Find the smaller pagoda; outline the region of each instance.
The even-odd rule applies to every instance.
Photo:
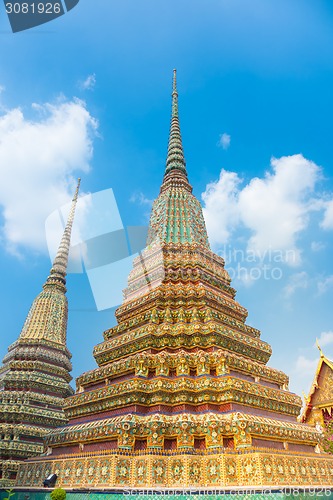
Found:
[[[63,425],[67,422],[63,410],[64,398],[73,394],[73,390],[69,384],[72,378],[70,374],[72,367],[70,360],[72,356],[66,345],[68,306],[66,295],[66,278],[72,228],[80,183],[79,179],[64,232],[49,276],[43,286],[43,290],[35,299],[31,307],[18,340],[9,346],[8,351],[3,360],[3,365],[0,369],[0,486],[10,486],[14,483],[19,465],[24,459],[41,454],[43,450],[43,437],[52,429]]]

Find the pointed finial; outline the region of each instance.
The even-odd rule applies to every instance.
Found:
[[[320,356],[323,357],[324,357],[323,351],[322,350],[319,344],[318,338],[316,338],[316,345],[320,353]]]
[[[173,93],[177,92],[177,71],[175,68],[173,71]]]
[[[68,217],[67,222],[60,244],[49,275],[44,285],[44,286],[54,285],[59,286],[65,291],[66,278],[71,237],[72,227],[74,219],[75,211],[80,185],[81,180],[79,177],[77,185],[72,202],[71,208]]]
[[[310,400],[310,397],[303,391],[302,390],[302,395],[305,403],[307,404]]]
[[[176,69],[174,69],[173,72],[173,79],[172,98],[172,118],[177,117],[178,117],[178,101],[177,82]]]
[[[165,176],[172,171],[182,172],[187,178],[186,165],[183,151],[182,142],[179,123],[178,112],[178,101],[177,82],[176,77],[177,73],[175,68],[173,71],[172,98],[172,105],[171,122],[169,138],[168,152],[167,156],[166,165]]]

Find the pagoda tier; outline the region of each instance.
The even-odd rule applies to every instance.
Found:
[[[165,173],[160,193],[153,206],[150,220],[147,246],[134,261],[125,291],[123,304],[116,311],[117,325],[104,332],[104,341],[95,347],[94,354],[98,367],[78,377],[76,393],[66,399],[64,409],[69,422],[67,426],[51,431],[46,438],[47,456],[31,460],[20,468],[17,485],[36,486],[39,477],[55,471],[61,486],[117,489],[122,488],[222,487],[236,485],[328,485],[333,483],[333,460],[320,452],[318,430],[296,421],[302,405],[300,397],[288,391],[288,376],[266,365],[272,353],[270,345],[260,339],[260,332],[246,324],[247,312],[235,299],[235,293],[222,258],[211,252],[201,208],[188,181],[178,119],[178,97],[174,74],[171,127]]]
[[[63,410],[64,400],[74,392],[69,384],[72,378],[69,372],[72,368],[70,360],[71,355],[66,346],[66,335],[68,308],[66,295],[66,273],[71,232],[78,193],[78,185],[73,201],[67,224],[49,276],[43,286],[43,290],[34,300],[19,337],[9,348],[3,360],[3,365],[0,369],[0,485],[13,485],[21,461],[31,456],[40,455],[43,451],[43,438],[52,429],[68,422]]]

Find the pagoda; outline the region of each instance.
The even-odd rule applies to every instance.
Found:
[[[70,360],[71,355],[66,346],[66,336],[68,308],[66,294],[66,275],[72,226],[79,187],[79,182],[72,203],[68,219],[52,268],[40,294],[35,298],[18,339],[9,347],[0,370],[0,485],[9,486],[14,483],[19,464],[29,457],[43,453],[43,437],[52,429],[65,424],[67,420],[63,411],[64,399],[74,393],[69,384],[72,378],[69,372],[72,368]]]
[[[200,203],[192,193],[185,164],[179,123],[176,75],[174,70],[170,136],[164,176],[159,195],[153,205],[146,248],[134,259],[122,305],[116,311],[117,325],[104,332],[104,341],[95,347],[93,354],[99,367],[78,377],[76,393],[66,400],[64,409],[68,424],[52,432],[46,437],[46,456],[31,459],[20,467],[16,485],[24,487],[40,487],[42,478],[51,473],[58,474],[57,486],[66,488],[141,489],[224,489],[236,486],[333,485],[333,459],[320,452],[319,433],[315,428],[296,421],[302,405],[300,397],[288,391],[288,375],[266,365],[272,353],[270,345],[263,341],[258,330],[246,324],[247,310],[238,303],[222,258],[211,252]]]

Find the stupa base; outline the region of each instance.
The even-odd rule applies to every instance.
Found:
[[[304,487],[308,488],[319,487],[333,487],[333,457],[326,455],[310,454],[271,450],[261,450],[252,448],[244,450],[229,450],[214,452],[210,451],[191,453],[182,453],[175,451],[163,452],[143,450],[139,452],[121,451],[90,453],[63,458],[42,457],[31,459],[20,466],[16,481],[16,487],[40,487],[46,477],[53,473],[58,475],[56,487],[82,489],[139,489],[143,490],[168,489],[216,489],[249,486],[250,487]]]
[[[20,465],[23,461],[15,460],[5,459],[0,461],[0,488],[10,488],[14,486],[15,482],[15,478]]]

